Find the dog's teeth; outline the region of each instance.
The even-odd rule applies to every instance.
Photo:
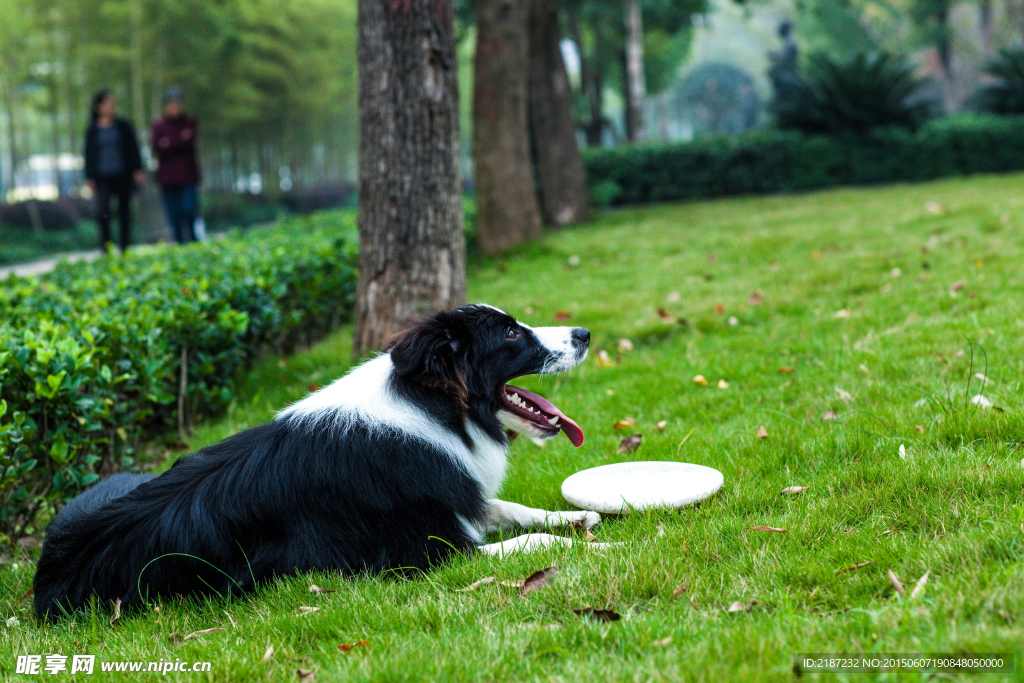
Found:
[[[520,399],[519,398],[518,394],[512,394],[510,398],[513,402],[519,402]]]
[[[558,418],[557,416],[555,417],[549,418],[549,423],[553,426],[557,426],[558,424]]]

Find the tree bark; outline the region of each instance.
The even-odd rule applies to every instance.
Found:
[[[452,0],[360,0],[358,46],[360,107],[359,214],[360,252],[353,354],[358,358],[385,345],[390,336],[423,316],[465,303],[465,253],[458,154],[458,94]]]
[[[553,225],[563,225],[583,220],[589,216],[590,208],[582,161],[575,135],[570,86],[560,48],[560,35],[558,23],[558,5],[550,0],[532,0],[529,21],[529,121],[538,178],[541,209],[546,222]]]
[[[528,76],[527,2],[516,0],[478,0],[476,4],[477,22],[477,43],[475,59],[473,151],[478,208],[478,238],[481,251],[490,254],[501,253],[514,246],[542,236],[541,224],[529,147],[527,120]]]
[[[643,105],[646,92],[643,62],[643,30],[640,0],[626,0],[624,21],[625,33],[624,65],[625,81],[625,124],[627,140],[631,142],[640,140],[643,136]]]

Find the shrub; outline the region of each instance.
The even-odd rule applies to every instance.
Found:
[[[1024,114],[1024,48],[1014,48],[1010,49],[1002,49],[997,56],[986,65],[984,72],[997,79],[994,83],[980,87],[973,97],[975,107],[982,111],[1007,115]]]
[[[216,414],[230,404],[236,374],[261,352],[285,352],[322,336],[350,314],[354,299],[356,258],[344,239],[354,232],[350,213],[290,220],[278,227],[187,247],[151,247],[88,263],[64,264],[38,280],[11,277],[0,285],[0,309],[8,313],[0,325],[0,534],[12,540],[29,530],[41,509],[61,504],[101,475],[134,465],[135,447],[143,435],[178,425],[192,416]]]
[[[1024,117],[999,117],[988,115],[963,115],[929,122],[914,133],[904,129],[878,129],[859,136],[808,135],[795,131],[762,130],[752,133],[701,139],[691,142],[666,145],[637,145],[586,151],[584,159],[592,195],[611,199],[614,205],[756,193],[800,191],[843,185],[872,184],[923,180],[953,175],[1024,170]]]
[[[824,54],[813,55],[805,72],[791,81],[784,97],[776,97],[771,104],[778,128],[813,133],[841,134],[846,133],[863,134],[875,129],[899,127],[915,130],[929,115],[932,105],[917,96],[923,82],[915,76],[913,67],[897,56],[886,53],[861,53],[846,61],[841,61]]]

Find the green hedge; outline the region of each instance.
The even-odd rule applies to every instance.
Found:
[[[277,227],[187,247],[148,247],[89,263],[65,264],[37,279],[11,277],[0,285],[0,446],[0,542],[29,532],[39,511],[66,500],[103,475],[131,466],[140,437],[178,427],[179,420],[222,412],[231,401],[237,372],[263,352],[284,352],[322,336],[350,314],[354,300],[356,268],[353,214],[333,212],[289,220]]]
[[[947,176],[1024,170],[1024,117],[961,115],[932,121],[914,133],[901,130],[878,130],[861,137],[808,136],[800,133],[769,130],[668,145],[635,145],[589,151],[583,155],[592,195],[598,205],[641,203],[742,194],[809,190],[841,185],[853,185],[925,180]]]

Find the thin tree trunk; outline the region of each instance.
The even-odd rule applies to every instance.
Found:
[[[145,129],[145,112],[143,88],[142,43],[142,0],[131,0],[130,7],[129,34],[131,93],[133,122],[138,132]]]
[[[530,82],[529,117],[531,134],[539,184],[541,208],[546,222],[555,225],[562,225],[583,220],[589,216],[590,209],[585,177],[574,128],[570,87],[561,52],[557,5],[549,0],[532,0],[529,27]]]
[[[357,357],[384,346],[391,335],[425,315],[465,303],[465,250],[458,155],[458,89],[452,0],[360,0],[358,49],[360,104],[359,215],[360,250],[353,354]]]
[[[625,123],[627,140],[631,142],[643,139],[643,106],[645,95],[645,77],[643,63],[643,30],[640,0],[626,0],[624,21],[625,33],[624,63],[625,83]]]
[[[528,84],[528,54],[527,19],[529,4],[518,0],[478,0],[476,4],[477,24],[477,45],[475,59],[473,153],[477,194],[479,247],[484,253],[495,254],[541,236],[541,223],[529,147],[527,116]]]

